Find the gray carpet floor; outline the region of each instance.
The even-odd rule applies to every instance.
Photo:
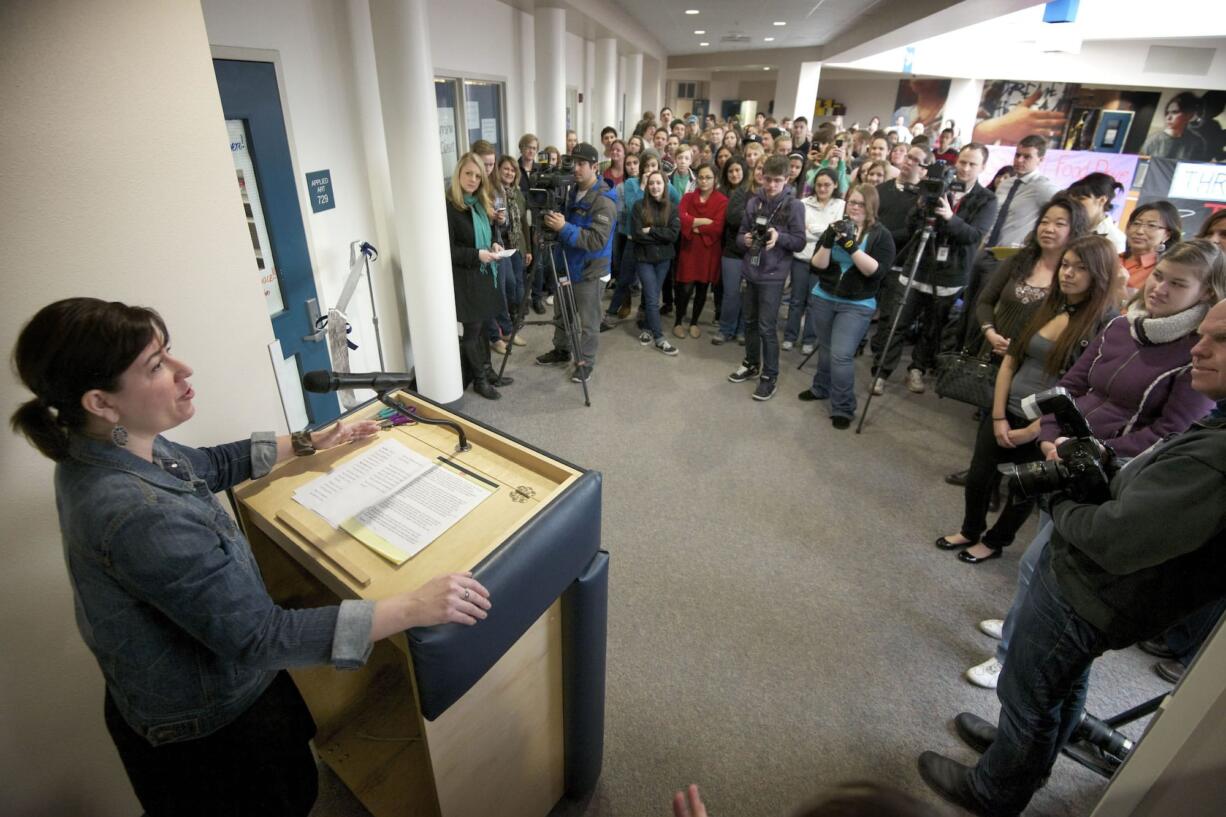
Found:
[[[862,434],[832,429],[826,403],[801,403],[796,396],[810,381],[814,363],[799,373],[800,351],[783,352],[779,392],[766,404],[750,399],[754,384],[726,382],[744,350],[734,344],[712,347],[708,326],[700,339],[675,340],[682,353],[673,359],[637,342],[632,320],[602,335],[590,409],[561,368],[532,366],[533,357],[549,349],[550,328],[528,327],[529,346],[515,348],[506,373],[516,378],[496,403],[466,393],[462,411],[604,476],[603,545],[611,554],[605,753],[602,777],[591,801],[559,810],[568,815],[639,817],[670,814],[670,795],[690,782],[699,782],[712,815],[784,817],[829,783],[857,778],[884,781],[937,803],[915,771],[917,754],[930,748],[971,764],[976,756],[953,734],[951,718],[964,709],[996,722],[996,694],[969,685],[960,673],[989,656],[996,643],[976,630],[979,619],[1002,616],[1014,593],[1017,559],[1034,530],[1033,518],[1006,557],[973,567],[932,546],[935,537],[958,531],[963,495],[941,477],[968,464],[974,430],[969,407],[906,391],[898,377],[874,404]],[[1088,709],[1105,717],[1170,689],[1149,670],[1153,659],[1134,648],[1105,656],[1094,668]],[[1026,813],[1054,817],[1089,814],[1107,783],[1064,757]],[[365,814],[343,785],[323,766],[316,817]],[[867,358],[859,359],[858,392],[865,393]]]

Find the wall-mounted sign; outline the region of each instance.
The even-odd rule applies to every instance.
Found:
[[[306,173],[308,194],[313,212],[318,213],[335,207],[330,171],[325,170]]]

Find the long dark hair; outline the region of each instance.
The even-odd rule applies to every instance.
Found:
[[[1069,243],[1090,233],[1092,227],[1089,223],[1084,209],[1066,193],[1062,192],[1057,194],[1041,208],[1021,250],[1011,256],[1003,263],[1010,280],[1017,281],[1024,280],[1041,257],[1042,251],[1037,239],[1037,228],[1048,211],[1054,207],[1060,207],[1069,214]]]
[[[84,428],[88,416],[81,404],[82,395],[92,390],[118,391],[120,377],[156,336],[169,340],[164,321],[153,309],[90,298],[70,298],[53,303],[40,310],[22,329],[12,356],[13,366],[22,382],[36,397],[20,406],[11,416],[10,425],[48,458],[59,462],[68,456],[69,433]]]
[[[655,169],[640,181],[644,194],[641,201],[643,226],[667,226],[671,214],[670,185],[668,179],[660,169]],[[662,195],[662,201],[658,202],[653,198],[647,190],[647,184],[651,176],[656,174],[660,175],[664,182],[664,189]]]
[[[728,198],[738,189],[748,190],[752,185],[752,174],[749,170],[743,158],[738,155],[733,155],[724,165],[720,173],[720,178],[718,187]],[[739,166],[742,171],[742,179],[740,185],[732,186],[728,179],[728,172],[733,165]]]
[[[1070,253],[1074,253],[1091,274],[1091,288],[1087,300],[1071,306],[1055,280],[1050,291],[1009,352],[1020,362],[1032,338],[1049,322],[1062,312],[1070,312],[1068,325],[1054,343],[1044,363],[1044,370],[1054,376],[1061,376],[1070,365],[1074,349],[1090,339],[1096,331],[1109,305],[1116,300],[1115,292],[1117,283],[1118,255],[1113,244],[1102,236],[1091,234],[1074,239],[1063,249],[1062,260]]]

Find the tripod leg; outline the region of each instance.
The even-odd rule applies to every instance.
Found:
[[[900,319],[914,283],[920,260],[934,231],[934,224],[931,219],[925,225],[917,248],[906,271],[906,284],[902,292],[899,296],[887,337],[881,353],[883,363],[891,347],[894,337],[897,332]],[[874,396],[872,389],[873,376],[870,380],[869,393],[859,419],[856,430],[857,435],[861,432]]]

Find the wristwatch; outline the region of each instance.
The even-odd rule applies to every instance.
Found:
[[[311,437],[311,433],[307,430],[302,430],[291,433],[291,442],[294,454],[297,456],[309,456],[317,452]]]

